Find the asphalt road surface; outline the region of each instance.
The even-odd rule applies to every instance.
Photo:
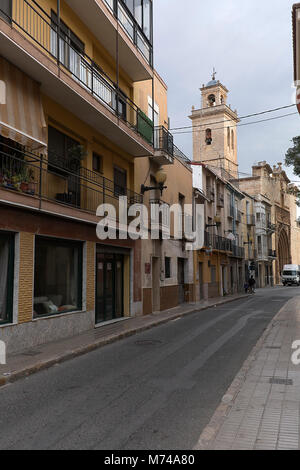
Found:
[[[29,377],[0,389],[0,449],[48,449],[165,450],[192,449],[239,370],[259,338],[274,316],[289,299],[300,292],[300,288],[278,288],[259,291],[248,300],[238,301],[187,316],[131,337]]]

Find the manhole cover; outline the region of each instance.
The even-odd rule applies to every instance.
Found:
[[[288,385],[293,385],[293,381],[292,379],[288,379],[280,378],[272,377],[274,378],[270,378],[269,382],[271,383],[269,384],[273,384]]]
[[[159,340],[145,339],[146,340],[141,340],[135,341],[135,344],[139,346],[150,346],[157,345],[162,343],[163,342]]]

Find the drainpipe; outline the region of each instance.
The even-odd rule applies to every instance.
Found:
[[[60,0],[57,0],[57,60],[58,68],[60,65]]]

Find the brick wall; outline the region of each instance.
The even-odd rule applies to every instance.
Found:
[[[19,306],[18,323],[24,323],[32,321],[33,309],[33,281],[34,259],[34,234],[22,232],[20,234],[20,258],[19,281]]]

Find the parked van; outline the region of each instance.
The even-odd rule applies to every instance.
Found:
[[[282,281],[283,285],[300,285],[300,266],[298,265],[285,265],[282,272]]]

